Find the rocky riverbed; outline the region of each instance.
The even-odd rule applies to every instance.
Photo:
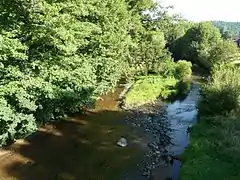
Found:
[[[160,99],[150,104],[145,105],[138,107],[132,107],[124,110],[131,111],[130,115],[127,117],[126,122],[135,128],[138,128],[140,132],[144,134],[148,140],[148,147],[146,152],[145,157],[139,165],[138,172],[125,179],[133,180],[137,178],[138,180],[143,179],[156,179],[160,180],[169,179],[177,180],[180,168],[181,162],[181,155],[188,144],[188,132],[189,128],[193,126],[196,122],[197,111],[196,108],[196,103],[198,99],[199,93],[199,84],[193,83],[190,91],[187,97],[183,100],[176,100],[172,103],[163,103]]]

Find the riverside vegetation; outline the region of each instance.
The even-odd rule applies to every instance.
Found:
[[[208,22],[193,23],[183,19],[177,15],[171,15],[167,12],[169,7],[164,7],[152,0],[107,0],[103,1],[95,0],[37,0],[33,1],[13,0],[4,0],[0,4],[0,145],[3,146],[19,138],[25,137],[36,131],[39,126],[50,121],[59,121],[71,113],[82,112],[87,108],[93,106],[98,97],[114,89],[122,79],[136,82],[126,95],[125,101],[126,105],[137,106],[154,101],[159,97],[165,99],[175,96],[179,93],[186,93],[185,82],[191,77],[191,66],[205,68],[211,75],[211,81],[202,88],[202,94],[198,105],[199,115],[199,123],[193,130],[191,144],[186,152],[182,172],[182,179],[239,179],[239,113],[239,93],[240,87],[238,62],[239,50],[232,42],[223,37],[218,29]]]
[[[230,179],[232,180],[239,179],[240,175],[238,170],[240,167],[239,159],[240,151],[240,138],[239,134],[240,130],[239,111],[239,103],[240,83],[238,79],[240,72],[238,68],[228,64],[222,64],[215,67],[212,72],[212,81],[208,84],[204,85],[202,89],[202,95],[198,105],[199,115],[199,122],[193,129],[191,136],[191,143],[184,155],[184,164],[182,170],[182,179],[194,179],[198,180],[207,179]]]

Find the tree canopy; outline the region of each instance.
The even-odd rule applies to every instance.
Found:
[[[239,37],[240,33],[240,22],[233,22],[217,21],[212,21],[213,25],[217,27],[220,31],[223,37],[223,38],[228,39],[234,39]]]
[[[97,96],[112,89],[122,77],[130,73],[132,68],[137,69],[136,66],[144,64],[144,72],[150,71],[164,56],[168,56],[168,51],[164,49],[166,43],[163,32],[149,29],[146,23],[149,17],[146,13],[158,5],[151,0],[143,0],[139,1],[129,0],[108,0],[104,1],[94,0],[37,0],[33,1],[27,0],[3,0],[0,4],[0,87],[0,144],[4,144],[7,140],[20,137],[35,130],[38,124],[59,118],[67,112],[75,112],[82,108],[92,104]]]
[[[176,15],[169,15],[168,10],[152,0],[108,0],[102,1],[94,0],[4,0],[0,2],[0,136],[0,144],[4,144],[8,141],[33,132],[39,124],[52,120],[56,120],[64,116],[68,112],[76,112],[94,103],[96,97],[113,89],[121,78],[133,78],[138,75],[154,73],[172,77],[175,67],[173,57],[177,60],[184,59],[197,63],[201,63],[208,67],[223,56],[227,58],[226,49],[235,50],[232,44],[222,41],[220,31],[210,23],[205,22],[199,23],[191,23]]]

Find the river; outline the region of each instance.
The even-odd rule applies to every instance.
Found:
[[[149,110],[149,105],[141,107],[135,110],[135,112],[141,111],[145,108],[142,114],[138,118],[134,118],[133,119],[131,124],[133,124],[138,127],[142,128],[146,134],[150,134],[153,138],[149,142],[149,149],[146,155],[146,159],[144,163],[146,163],[144,171],[147,171],[143,174],[148,175],[145,177],[141,176],[136,173],[128,178],[130,180],[150,179],[159,180],[165,180],[167,179],[178,180],[180,171],[181,163],[181,156],[185,149],[189,143],[189,130],[197,121],[197,111],[196,107],[199,96],[199,91],[200,85],[197,83],[192,83],[191,88],[188,94],[185,98],[180,100],[176,100],[170,103],[166,103],[162,104],[161,100],[156,101]],[[138,122],[134,124],[134,119]]]
[[[94,109],[90,109],[86,114],[77,114],[67,121],[49,124],[42,127],[33,135],[23,140],[19,140],[2,152],[4,155],[0,156],[1,161],[0,168],[0,179],[8,180],[13,179],[34,179],[38,180],[47,179],[74,179],[78,180],[95,179],[102,177],[101,179],[121,179],[122,173],[126,172],[125,179],[134,180],[149,179],[151,174],[151,179],[162,180],[169,178],[177,180],[179,175],[181,161],[171,157],[180,157],[184,150],[187,146],[189,141],[187,130],[189,126],[193,126],[196,122],[196,116],[197,114],[196,105],[199,94],[199,84],[193,83],[190,91],[187,97],[183,100],[176,100],[171,103],[163,103],[160,99],[154,103],[142,106],[130,111],[121,110],[118,106],[118,97],[122,90],[122,88],[117,89],[117,91],[104,96],[98,100]],[[144,157],[140,156],[141,161],[137,166],[133,160],[139,151],[139,147],[134,145],[134,141],[138,144],[144,144],[147,146],[142,146],[146,153]],[[128,147],[124,148],[117,147],[116,142],[121,136],[125,136],[129,143]],[[131,172],[132,167],[138,169]],[[139,132],[139,137],[135,134]]]

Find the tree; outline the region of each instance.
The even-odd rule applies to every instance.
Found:
[[[230,40],[234,38],[234,37],[233,33],[232,35],[230,31],[225,31],[222,35],[223,39],[228,40]]]
[[[233,62],[237,60],[239,60],[239,52],[238,48],[235,43],[231,42],[233,41],[225,40],[221,40],[216,46],[211,49],[210,53],[209,62],[211,67],[213,67],[215,65],[225,63],[229,63]]]
[[[107,0],[103,1],[95,0],[16,0],[2,0],[0,4],[0,114],[0,145],[8,141],[30,133],[35,130],[39,124],[52,120],[56,120],[62,117],[68,112],[76,112],[85,107],[93,104],[97,96],[107,92],[116,86],[117,82],[125,75],[129,75],[132,69],[136,70],[138,66],[144,64],[144,71],[151,72],[157,72],[161,63],[167,59],[171,59],[170,54],[165,48],[166,44],[165,36],[162,30],[153,28],[151,14],[161,12],[160,6],[152,0]]]
[[[227,31],[228,31],[232,38],[237,38],[239,36],[240,32],[240,23],[238,22],[233,22],[217,21],[212,21],[212,24],[219,29],[222,35]]]
[[[221,35],[218,29],[208,22],[202,22],[196,24],[186,32],[186,33],[183,37],[179,39],[175,47],[177,52],[179,52],[181,59],[185,59],[204,66],[209,69],[209,60],[211,49],[218,45],[221,40]]]
[[[35,130],[38,124],[51,120],[57,119],[62,116],[67,112],[76,112],[82,107],[90,105],[98,94],[104,93],[113,88],[121,77],[122,71],[127,64],[126,53],[128,49],[130,38],[128,34],[128,29],[130,20],[127,6],[124,0],[107,0],[103,2],[96,0],[78,0],[74,1],[66,0],[57,0],[55,1],[47,0],[25,1],[19,0],[3,0],[0,5],[0,77],[0,113],[1,117],[0,122],[0,144],[4,144],[9,139],[13,139],[29,133]]]
[[[137,6],[130,6],[132,7],[131,11],[132,15],[131,20],[132,18],[131,24],[129,32],[131,36],[132,40],[132,44],[130,45],[129,64],[130,68],[133,69],[134,73],[140,74],[155,73],[159,73],[159,66],[161,66],[162,62],[172,59],[171,58],[169,51],[165,48],[166,46],[165,34],[162,30],[156,27],[156,23],[153,22],[157,19],[154,19],[156,13],[159,16],[163,15],[162,13],[163,9],[157,4],[149,0],[143,1],[133,1],[139,5]]]

